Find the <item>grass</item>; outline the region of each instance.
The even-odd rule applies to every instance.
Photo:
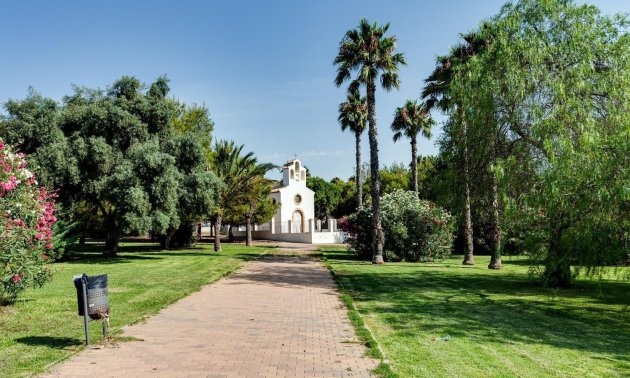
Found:
[[[110,322],[111,329],[115,332],[125,325],[138,322],[148,315],[157,313],[160,309],[237,269],[246,261],[252,259],[265,252],[264,248],[224,245],[224,250],[219,253],[212,252],[211,247],[207,245],[180,251],[157,251],[153,245],[139,243],[133,244],[123,243],[118,258],[103,258],[96,246],[89,246],[68,261],[54,264],[55,274],[53,280],[41,288],[24,291],[14,306],[0,307],[0,377],[32,375],[42,371],[50,364],[65,358],[82,349],[84,340],[82,317],[77,316],[76,294],[71,278],[76,274],[84,273],[91,275],[108,273],[111,315]],[[102,342],[100,321],[90,323],[92,343]],[[119,336],[119,343],[126,340]]]
[[[380,346],[393,371],[385,369],[382,375],[409,377],[538,377],[549,376],[572,377],[630,377],[630,284],[608,276],[601,280],[577,280],[573,289],[546,289],[538,285],[527,273],[528,266],[525,260],[505,258],[503,271],[491,271],[485,268],[490,260],[486,257],[476,257],[477,266],[463,267],[459,256],[441,263],[390,263],[380,266],[356,260],[347,251],[338,249],[323,249],[324,259],[333,272],[343,294],[351,296],[352,303]]]

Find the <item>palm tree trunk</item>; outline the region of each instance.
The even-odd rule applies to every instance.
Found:
[[[214,251],[217,252],[221,251],[221,250],[220,230],[222,217],[219,215],[217,215],[214,227],[215,232],[214,233],[215,240],[214,241]]]
[[[474,265],[473,227],[472,226],[471,210],[470,191],[469,162],[467,132],[467,124],[463,117],[463,113],[460,107],[462,143],[464,143],[463,154],[464,165],[463,167],[464,189],[464,225],[465,255],[463,263],[465,265]]]
[[[377,135],[377,129],[375,113],[375,91],[376,87],[374,82],[368,82],[367,87],[368,119],[369,125],[369,132],[368,132],[370,148],[371,195],[372,203],[373,239],[373,255],[372,264],[380,264],[384,263],[383,256],[384,235],[382,229],[380,215],[380,199],[379,176],[378,144]]]
[[[362,199],[363,193],[362,193],[361,170],[361,148],[360,144],[361,140],[361,132],[355,130],[355,147],[356,157],[355,178],[357,201],[357,208],[360,209],[362,208]]]
[[[251,221],[251,217],[247,217],[246,220],[246,246],[251,246],[252,244],[252,238]]]
[[[417,141],[415,136],[411,138],[411,155],[412,159],[411,164],[412,176],[412,180],[413,190],[417,198],[419,194],[418,188],[417,165]]]

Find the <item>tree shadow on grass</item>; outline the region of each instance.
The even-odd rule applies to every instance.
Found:
[[[65,349],[69,347],[78,346],[83,344],[82,340],[72,338],[64,337],[38,336],[28,336],[26,337],[22,337],[15,339],[17,342],[31,346],[45,346],[50,348],[59,349]]]
[[[107,265],[114,264],[129,263],[140,260],[159,260],[163,258],[159,254],[151,255],[147,255],[123,254],[119,254],[115,257],[105,256],[101,253],[80,253],[70,256],[62,261],[69,264],[102,264]]]
[[[442,270],[429,269],[440,264],[387,264],[381,267],[357,266],[355,259],[345,260],[345,254],[335,253],[333,258],[329,253],[329,260],[339,264],[334,267],[343,285],[361,305],[361,311],[375,314],[397,335],[411,338],[450,335],[454,337],[469,338],[482,343],[500,342],[505,345],[516,344],[543,344],[607,355],[615,360],[614,364],[620,369],[630,369],[630,313],[627,308],[630,303],[630,283],[616,282],[577,281],[573,289],[545,289],[524,273],[502,271],[494,272],[482,269],[468,271],[442,265]]]

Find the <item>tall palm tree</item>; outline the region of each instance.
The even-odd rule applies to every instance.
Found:
[[[361,177],[361,136],[365,128],[367,121],[367,105],[366,98],[361,96],[359,91],[348,92],[347,100],[339,105],[339,113],[338,120],[341,126],[342,131],[349,130],[353,132],[355,136],[355,160],[356,164],[355,171],[355,179],[357,202],[357,209],[362,208],[362,199],[363,195]]]
[[[449,55],[438,57],[436,66],[434,70],[425,81],[426,85],[423,89],[421,97],[425,99],[428,111],[435,108],[445,111],[456,110],[459,116],[463,161],[464,201],[464,212],[463,223],[465,246],[465,255],[463,265],[474,265],[473,233],[471,212],[470,189],[469,162],[467,127],[465,116],[465,106],[461,104],[455,104],[449,95],[449,88],[457,66],[465,64],[475,55],[481,52],[487,42],[476,34],[472,33],[462,36],[465,42],[452,48]]]
[[[381,27],[376,23],[371,24],[365,19],[361,19],[358,27],[347,31],[339,44],[339,50],[334,62],[337,67],[337,74],[334,82],[338,87],[350,79],[349,92],[353,92],[362,86],[366,86],[369,129],[368,133],[370,148],[370,166],[373,231],[373,263],[378,264],[383,263],[383,252],[384,236],[381,225],[378,171],[379,167],[375,101],[376,83],[380,77],[381,86],[388,91],[394,88],[398,89],[400,85],[399,72],[400,66],[406,64],[403,53],[396,53],[397,40],[395,36],[384,36],[389,28],[389,22]],[[352,72],[356,72],[356,76],[352,78]]]
[[[416,101],[407,100],[404,106],[396,109],[391,127],[394,134],[393,139],[396,143],[403,135],[410,139],[411,149],[411,165],[413,190],[416,196],[418,196],[417,157],[417,137],[419,133],[426,138],[431,138],[431,129],[435,122],[430,116],[426,103],[419,103]]]
[[[259,163],[253,153],[242,154],[243,145],[238,146],[232,141],[217,141],[215,145],[213,168],[218,177],[222,179],[224,185],[220,191],[214,216],[215,220],[215,238],[214,251],[221,251],[220,231],[222,219],[224,215],[238,199],[240,194],[250,188],[252,182],[264,176],[267,172],[275,167],[273,164],[265,163]]]

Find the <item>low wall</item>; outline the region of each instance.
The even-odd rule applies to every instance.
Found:
[[[298,233],[277,233],[273,234],[270,230],[265,230],[263,231],[252,231],[252,239],[259,239],[279,241],[314,244],[339,244],[345,242],[345,233],[339,231],[333,232]],[[243,237],[247,234],[244,231],[233,230],[234,236]]]

